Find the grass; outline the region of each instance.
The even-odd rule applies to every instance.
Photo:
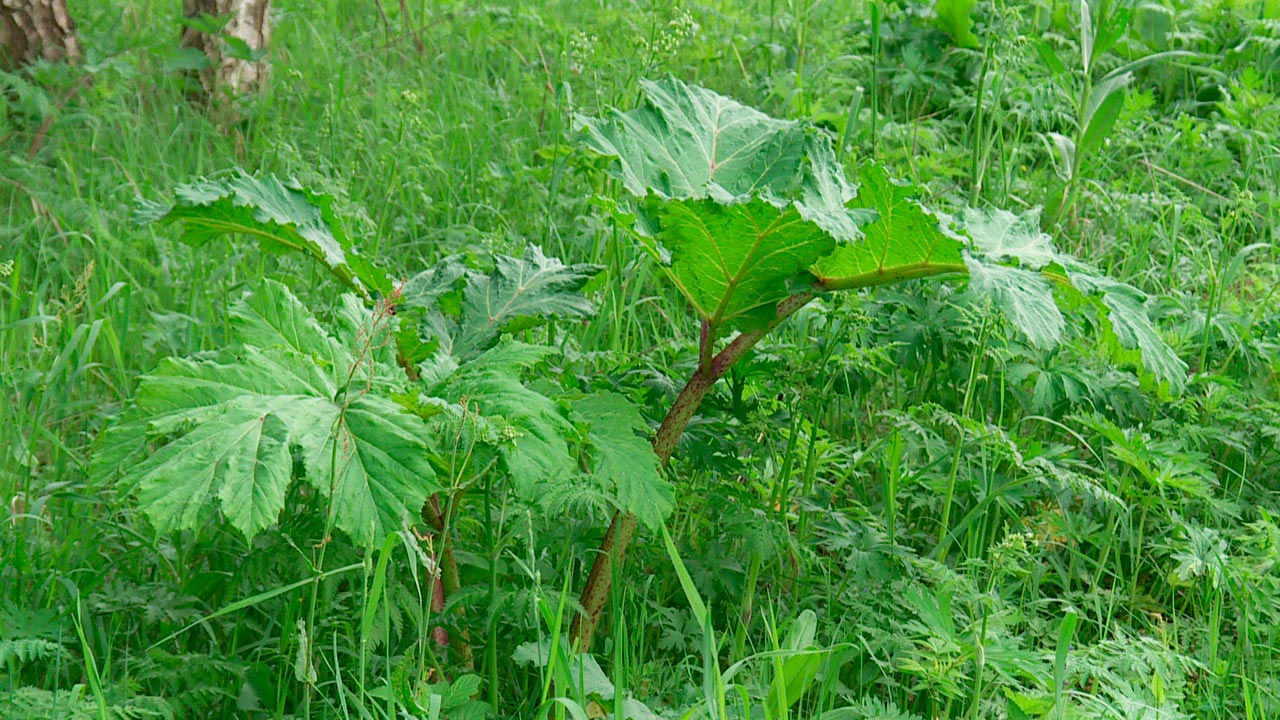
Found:
[[[1073,125],[1089,86],[1079,71],[1078,16],[1058,3],[981,3],[978,50],[958,48],[921,13],[883,2],[517,3],[383,3],[389,22],[355,2],[278,2],[271,84],[226,127],[184,99],[184,77],[165,67],[177,34],[170,8],[119,0],[73,4],[89,63],[0,76],[0,203],[0,435],[0,695],[0,715],[11,717],[390,717],[415,704],[423,717],[535,717],[618,712],[599,680],[666,716],[850,718],[1033,717],[1263,718],[1280,716],[1280,430],[1279,110],[1280,26],[1269,3],[1184,3],[1136,8],[1122,43],[1095,60],[1101,73],[1163,49],[1195,53],[1139,70],[1105,140],[1065,178],[1052,134],[1080,139]],[[824,301],[798,315],[712,394],[672,460],[681,498],[667,541],[646,536],[629,558],[591,667],[557,644],[608,517],[597,511],[549,514],[518,504],[497,476],[465,501],[457,519],[463,589],[442,612],[431,608],[429,570],[408,538],[370,555],[326,537],[316,498],[293,496],[279,527],[248,544],[216,521],[197,532],[158,536],[127,494],[86,480],[95,437],[160,359],[223,346],[229,334],[227,306],[263,277],[302,276],[316,308],[330,307],[337,291],[314,268],[240,244],[182,245],[172,231],[132,223],[134,197],[160,198],[187,180],[234,169],[281,174],[331,193],[360,247],[406,275],[454,252],[482,259],[537,243],[551,256],[605,266],[593,320],[554,327],[546,339],[566,349],[559,379],[621,388],[644,400],[654,423],[697,356],[695,325],[628,238],[592,207],[592,194],[618,195],[569,150],[573,114],[635,104],[639,80],[670,73],[784,117],[809,117],[845,140],[849,167],[871,157],[928,188],[934,206],[1053,207],[1055,191],[1072,195],[1045,224],[1061,247],[1159,297],[1152,309],[1195,376],[1183,397],[1166,397],[1127,367],[1108,364],[1088,334],[1052,353],[1029,348],[968,294],[930,284]],[[476,647],[472,669],[431,638],[439,625]],[[1036,47],[1045,40],[1068,67],[1054,76]],[[813,617],[813,639],[791,648],[787,640]]]

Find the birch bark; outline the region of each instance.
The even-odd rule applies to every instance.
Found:
[[[75,24],[68,12],[65,0],[0,0],[0,68],[13,69],[41,59],[53,62],[79,59],[81,52],[75,33]]]
[[[251,50],[265,49],[269,45],[271,33],[270,16],[270,0],[184,0],[183,5],[185,17],[197,17],[203,14],[218,16],[230,15],[230,19],[218,37],[190,28],[184,28],[181,40],[183,46],[199,49],[210,59],[211,67],[200,73],[200,81],[206,95],[211,96],[218,92],[234,95],[256,92],[266,82],[269,65],[263,61],[254,62],[226,53],[225,38],[241,39]]]

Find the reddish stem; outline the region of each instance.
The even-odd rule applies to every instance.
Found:
[[[700,366],[690,378],[667,413],[653,440],[654,451],[664,468],[672,455],[681,436],[714,383],[720,378],[770,331],[814,298],[813,292],[804,292],[789,297],[778,305],[775,317],[764,328],[739,334],[708,363],[702,362],[714,345],[715,338],[707,335],[707,324],[703,325],[700,341]],[[638,520],[634,514],[617,511],[614,517],[594,561],[579,602],[586,612],[575,617],[571,629],[572,644],[580,651],[588,651],[611,592],[615,567],[621,567],[628,544],[638,528]]]

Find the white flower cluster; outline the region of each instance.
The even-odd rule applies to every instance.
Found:
[[[568,65],[571,72],[576,75],[580,75],[586,67],[589,67],[596,57],[599,40],[598,36],[580,31],[575,31],[569,39],[568,60]]]
[[[698,26],[692,15],[686,9],[679,9],[676,14],[652,40],[640,37],[635,38],[636,46],[649,54],[654,61],[673,55],[676,49],[682,45],[684,41],[696,33]]]

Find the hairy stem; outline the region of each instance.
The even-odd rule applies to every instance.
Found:
[[[432,613],[439,613],[443,611],[448,597],[460,590],[460,574],[452,543],[449,536],[445,514],[441,512],[438,495],[434,495],[422,506],[422,519],[436,531],[436,548],[435,559],[439,565],[439,571],[432,583]],[[433,632],[437,644],[450,646],[462,667],[469,670],[473,667],[474,661],[473,652],[468,639],[465,635],[451,637],[443,627],[437,626]]]
[[[814,298],[813,292],[803,292],[791,296],[779,304],[774,318],[765,327],[738,335],[708,363],[702,362],[686,384],[669,410],[653,440],[654,451],[663,467],[669,461],[681,436],[708,392],[720,378],[770,331]],[[601,616],[611,593],[615,568],[621,567],[628,544],[638,528],[638,520],[634,514],[617,511],[596,556],[580,599],[584,613],[576,616],[571,627],[571,642],[579,652],[586,652],[590,647]],[[701,337],[700,349],[713,347],[715,337]]]

